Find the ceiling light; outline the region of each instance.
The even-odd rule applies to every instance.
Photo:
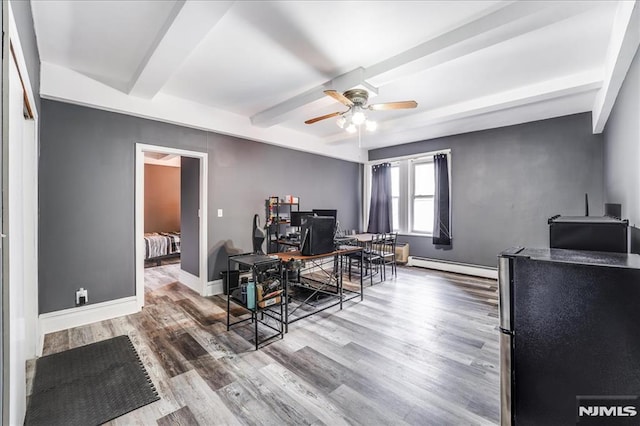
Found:
[[[341,128],[345,130],[349,133],[355,133],[362,124],[365,124],[366,130],[372,132],[377,129],[377,122],[368,119],[361,107],[357,106],[353,106],[350,111],[343,114],[336,120],[336,124]]]
[[[364,123],[366,119],[365,113],[358,109],[356,109],[352,116],[351,121],[352,119],[352,123],[358,126]]]
[[[367,119],[365,122],[366,130],[369,131],[373,132],[374,131],[377,129],[377,122]]]

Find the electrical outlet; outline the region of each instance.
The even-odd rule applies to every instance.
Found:
[[[88,290],[83,288],[80,288],[80,289],[76,291],[76,306],[80,306],[86,304],[88,301]]]

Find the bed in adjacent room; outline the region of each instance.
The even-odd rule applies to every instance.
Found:
[[[180,256],[180,232],[155,232],[153,233],[145,233],[144,237],[145,245],[145,262],[155,262],[158,267],[163,259],[175,258]]]

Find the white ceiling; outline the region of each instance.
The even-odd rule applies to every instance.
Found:
[[[636,41],[638,6],[631,1],[238,1],[75,1],[31,0],[41,60],[41,96],[191,126],[355,161],[365,161],[367,149],[588,111],[598,112],[612,95],[615,100],[620,73],[626,73],[624,66]],[[416,99],[418,107],[412,110],[374,111],[368,114],[380,124],[376,133],[363,132],[360,140],[337,127],[333,118],[306,126],[304,120],[347,108],[322,94],[326,88],[342,91],[363,83],[379,92],[370,103]]]

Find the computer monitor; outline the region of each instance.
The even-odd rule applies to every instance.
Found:
[[[334,221],[334,237],[338,227],[337,214],[337,210],[335,209],[313,209],[312,211],[317,215],[315,216],[324,217],[332,217]]]
[[[335,218],[328,216],[313,216],[308,218],[302,225],[301,232],[301,251],[303,255],[316,255],[329,253],[335,250],[334,236],[335,228]]]
[[[318,216],[330,216],[337,220],[337,210],[335,209],[313,209],[313,213],[314,213]]]
[[[292,211],[291,214],[291,226],[298,227],[302,226],[302,223],[307,217],[314,216],[314,213],[311,211]]]

